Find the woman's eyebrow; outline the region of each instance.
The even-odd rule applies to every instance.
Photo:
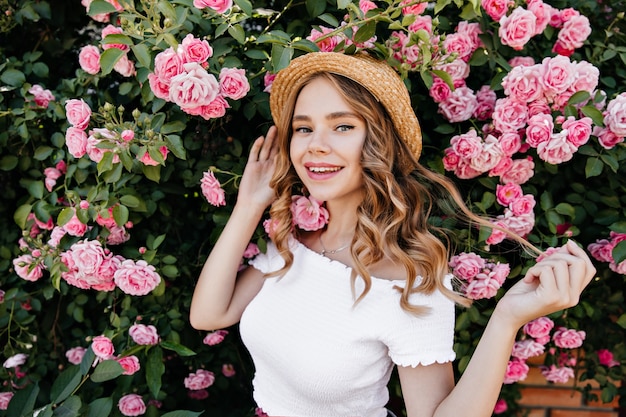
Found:
[[[331,113],[326,116],[326,119],[331,120],[346,117],[356,118],[360,118],[358,115],[352,112],[346,111],[342,111],[338,112],[335,112]],[[310,121],[311,119],[309,116],[305,115],[294,115],[292,119],[292,121]]]

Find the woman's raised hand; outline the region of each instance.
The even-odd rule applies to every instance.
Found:
[[[250,150],[249,157],[239,186],[238,199],[238,203],[249,205],[253,207],[260,206],[264,209],[272,203],[275,198],[275,193],[269,184],[275,170],[277,150],[276,141],[276,126],[271,126],[265,137],[262,136],[256,139]]]
[[[565,245],[559,248],[538,262],[528,270],[525,276],[509,290],[499,302],[496,311],[513,322],[516,326],[520,327],[534,319],[576,305],[583,290],[595,275],[596,270],[586,253],[571,240]]]

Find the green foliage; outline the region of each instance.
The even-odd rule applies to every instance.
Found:
[[[94,0],[86,11],[79,1],[0,1],[6,13],[0,16],[0,288],[5,293],[0,306],[0,344],[4,359],[19,353],[29,354],[19,373],[15,368],[1,368],[0,379],[15,395],[0,416],[21,417],[41,409],[39,416],[119,416],[118,402],[125,394],[138,393],[147,402],[147,416],[188,417],[203,415],[253,416],[255,407],[251,395],[252,365],[233,326],[223,343],[211,347],[202,342],[206,333],[190,328],[188,311],[195,281],[206,257],[228,219],[250,143],[272,125],[264,77],[286,67],[295,56],[321,49],[319,44],[306,38],[321,25],[328,28],[325,39],[337,39],[337,49],[354,53],[375,35],[377,40],[369,52],[389,61],[406,80],[423,127],[424,165],[443,173],[442,157],[452,137],[480,124],[475,120],[451,123],[440,114],[428,91],[437,78],[454,87],[453,77],[438,67],[445,59],[424,29],[409,35],[407,47],[416,46],[420,59],[412,65],[390,54],[389,42],[416,21],[415,16],[403,15],[400,1],[377,1],[377,9],[362,14],[356,1],[237,1],[225,14],[194,8],[191,0],[162,1],[120,0],[121,11],[108,1]],[[537,160],[534,177],[522,186],[536,198],[535,227],[527,239],[545,249],[573,238],[585,247],[614,233],[626,233],[626,147],[622,144],[606,150],[594,136],[569,162],[553,165]],[[599,384],[601,401],[624,400],[626,362],[624,276],[615,266],[626,260],[626,246],[623,241],[612,248],[613,265],[597,261],[598,275],[584,294],[579,306],[552,316],[557,324],[586,331],[585,356],[577,365],[581,388],[590,398],[595,394],[585,380]],[[207,72],[217,76],[223,67],[244,69],[251,88],[244,98],[230,101],[224,117],[208,118],[190,115],[174,103],[154,95],[148,78],[155,70],[155,56],[169,48],[177,49],[188,34],[208,41],[214,54],[207,60]],[[564,114],[588,116],[599,128],[605,123],[600,104],[626,90],[626,28],[622,2],[560,1],[550,2],[557,8],[575,7],[590,19],[594,32],[571,59],[588,61],[599,69],[602,95],[579,92],[570,96]],[[444,35],[452,33],[461,19],[480,23],[482,45],[469,59],[471,74],[466,83],[475,89],[488,84],[502,96],[502,80],[511,68],[507,59],[524,54],[539,60],[552,55],[555,32],[550,27],[519,52],[502,44],[497,35],[497,23],[490,21],[476,0],[438,0],[431,11],[435,28]],[[80,240],[99,240],[115,255],[153,265],[162,282],[146,296],[132,296],[116,288],[110,292],[76,288],[64,278],[67,268],[60,256]],[[457,375],[463,372],[499,296],[532,262],[504,245],[489,246],[482,254],[512,264],[508,281],[494,299],[477,301],[471,308],[459,310],[456,325]],[[102,157],[97,163],[87,156],[73,157],[65,141],[70,122],[64,104],[71,99],[83,99],[93,111],[90,129],[108,129],[98,136]],[[492,217],[503,212],[496,198],[496,179],[484,176],[469,180],[456,180],[473,211]],[[97,362],[90,345],[94,337],[104,334],[114,342],[116,357],[136,355],[142,367],[129,376],[113,358]],[[41,251],[38,261],[45,266],[44,276],[33,282],[20,278],[12,261],[22,255],[19,239]],[[455,231],[458,249],[469,250],[483,247],[492,230],[470,231],[444,218],[437,218],[438,225]],[[225,192],[226,207],[209,205],[201,193],[200,180],[206,171],[214,172]],[[183,380],[198,369],[210,370],[216,378],[206,398],[186,390]],[[128,334],[134,323],[156,326],[161,340],[153,346],[138,345]],[[88,227],[82,237],[66,235],[54,246],[45,225],[64,226],[76,219]],[[79,51],[88,44],[100,49],[99,72],[91,75],[78,64]],[[512,416],[518,411],[519,388],[513,383],[501,391]],[[38,105],[29,90],[37,84],[55,96],[46,106]],[[74,347],[88,348],[81,364],[71,365],[64,353]],[[600,363],[597,351],[608,348],[622,365],[608,367]],[[111,244],[107,219],[126,232],[125,241]],[[123,30],[101,39],[105,13]],[[65,171],[52,183],[46,181],[45,170],[65,164]],[[134,63],[131,76],[125,76],[116,69],[127,58]],[[253,240],[263,251],[267,240],[260,224]],[[126,148],[117,145],[127,130],[135,133]],[[232,364],[235,375],[223,374],[222,366]],[[390,392],[400,395],[394,379]],[[126,45],[126,52],[111,45]]]

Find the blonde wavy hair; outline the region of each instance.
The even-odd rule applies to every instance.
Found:
[[[316,78],[321,77],[331,82],[349,106],[365,120],[367,128],[361,159],[364,193],[365,197],[357,212],[357,225],[350,248],[353,264],[351,282],[355,304],[364,298],[371,288],[371,276],[367,268],[386,257],[403,265],[406,271],[406,286],[397,288],[401,293],[400,305],[404,310],[419,315],[426,313],[426,307],[409,303],[411,293],[432,293],[438,290],[457,303],[467,306],[471,302],[457,292],[449,290],[444,284],[444,277],[449,271],[448,264],[452,242],[447,231],[430,223],[429,218],[434,210],[449,216],[455,216],[477,226],[494,227],[492,223],[472,213],[466,205],[455,185],[447,178],[420,165],[398,134],[387,112],[365,87],[342,76],[328,73],[316,73],[303,83],[303,87]],[[298,237],[298,229],[293,227],[291,209],[292,195],[302,193],[302,185],[289,158],[290,139],[292,135],[291,122],[298,93],[291,95],[282,124],[277,127],[278,147],[277,166],[270,185],[276,190],[277,198],[270,208],[272,223],[271,238],[285,262],[284,267],[268,276],[281,276],[293,265],[293,256],[287,241],[293,236]],[[364,290],[357,296],[354,285],[358,276],[364,281]],[[513,237],[524,245],[530,245],[520,237]],[[419,275],[422,279],[420,285],[415,285]]]

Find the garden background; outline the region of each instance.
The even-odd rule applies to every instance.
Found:
[[[626,363],[624,295],[626,267],[626,167],[626,27],[623,1],[459,0],[417,1],[281,0],[269,1],[231,0],[0,0],[0,342],[3,366],[0,370],[0,417],[47,416],[165,415],[250,416],[258,414],[251,397],[252,365],[234,327],[210,333],[193,330],[188,321],[189,304],[198,272],[230,213],[250,142],[271,126],[268,99],[273,74],[298,55],[316,50],[365,51],[388,60],[404,77],[423,128],[423,164],[456,180],[472,210],[522,234],[543,249],[560,246],[570,237],[590,252],[599,271],[577,307],[546,317],[521,330],[495,413],[509,417],[519,412],[520,385],[529,369],[526,361],[542,358],[542,375],[552,384],[571,383],[586,396],[626,406],[624,378]],[[499,295],[533,262],[491,230],[474,230],[442,215],[432,221],[456,232],[458,250],[450,268],[465,283],[460,289],[476,300],[471,308],[458,310],[455,345],[457,374],[462,372]],[[261,223],[246,256],[263,249],[268,238]],[[395,377],[391,382],[392,404],[398,404],[400,393]]]

